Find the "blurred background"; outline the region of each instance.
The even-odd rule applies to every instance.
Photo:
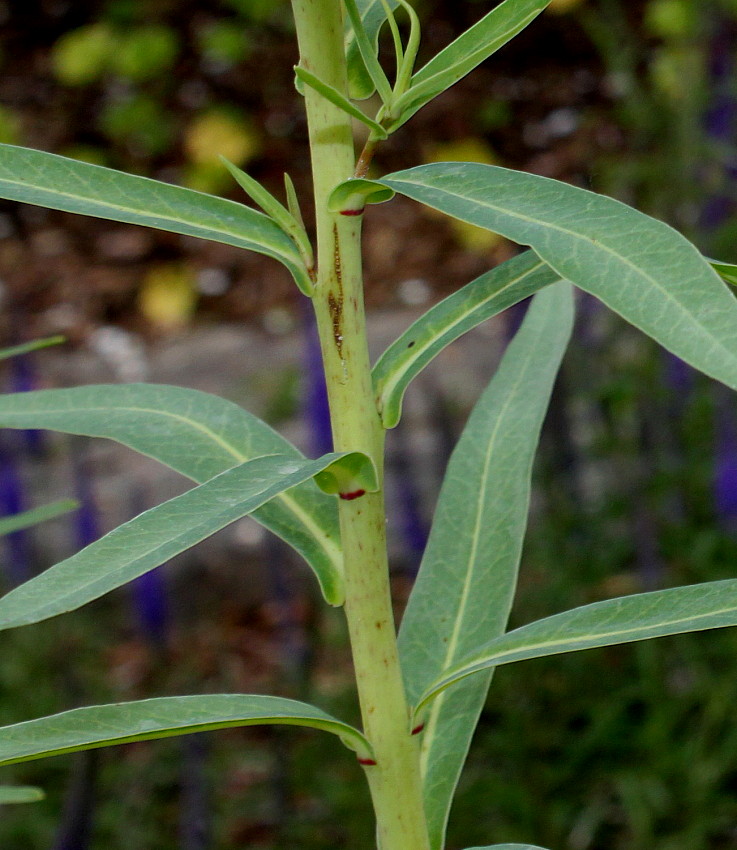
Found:
[[[737,263],[737,2],[733,0],[553,0],[548,13],[451,92],[433,102],[378,150],[376,174],[433,160],[473,160],[523,169],[614,196],[678,227],[709,256]],[[713,850],[737,847],[736,632],[726,630],[513,665],[496,673],[451,821],[448,848],[515,840],[562,850]],[[291,68],[297,61],[288,3],[271,0],[25,0],[0,2],[0,139],[246,200],[217,159],[223,153],[280,196],[283,172],[289,171],[309,212],[306,128]],[[311,456],[330,449],[314,334],[304,302],[281,267],[260,256],[187,238],[0,201],[0,346],[63,333],[66,344],[1,364],[4,391],[134,380],[163,381],[217,392],[265,418]],[[729,577],[737,571],[737,419],[734,398],[583,297],[575,337],[555,392],[536,468],[531,521],[512,624],[622,593]],[[308,570],[279,542],[245,519],[158,571],[72,615],[4,634],[0,665],[0,723],[11,723],[80,705],[189,692],[270,692],[314,701],[346,719],[356,720],[349,655],[340,613],[324,609]],[[363,776],[349,753],[308,731],[259,729],[145,743],[4,769],[3,780],[42,785],[46,801],[0,811],[0,846],[9,850],[176,850],[373,847],[373,828]],[[0,540],[3,588],[23,581],[141,511],[187,488],[186,481],[112,444],[33,432],[0,434],[0,517],[69,495],[81,503],[76,512]],[[403,423],[389,441],[390,531],[398,617],[417,569],[445,463],[476,396],[489,378],[522,313],[514,310],[454,343],[410,389]],[[396,200],[366,215],[366,277],[372,341],[377,354],[428,306],[518,250],[508,241]],[[490,3],[416,0],[424,24],[421,63],[488,10]]]

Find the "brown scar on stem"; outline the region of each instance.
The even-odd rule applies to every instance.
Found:
[[[330,292],[327,298],[329,310],[332,322],[333,337],[339,357],[343,360],[343,307],[344,303],[341,259],[337,225],[333,224],[334,247],[333,262],[337,289],[336,293]]]
[[[416,735],[420,733],[424,728],[425,725],[424,722],[414,727],[411,731],[411,735]]]

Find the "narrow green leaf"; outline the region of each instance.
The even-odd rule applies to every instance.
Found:
[[[390,126],[391,132],[402,125],[423,106],[439,94],[447,90],[514,37],[540,14],[551,0],[506,0],[489,12],[479,21],[434,57],[413,76],[408,91],[397,101],[396,110],[399,114],[398,120]]]
[[[410,703],[416,703],[430,683],[485,641],[504,632],[516,585],[519,561],[529,505],[531,469],[539,434],[557,371],[571,332],[573,316],[572,287],[563,281],[537,295],[521,328],[510,345],[492,381],[477,403],[449,464],[419,575],[410,597],[400,632],[401,661]],[[451,801],[489,685],[488,673],[439,696],[431,705],[422,735],[421,756],[426,810],[432,850],[442,849]]]
[[[632,595],[598,602],[554,615],[516,629],[479,647],[464,660],[448,669],[426,689],[418,704],[418,710],[450,686],[473,674],[516,661],[684,633],[737,625],[737,580],[730,579],[689,586]]]
[[[670,227],[612,199],[540,176],[474,163],[441,163],[422,166],[388,176],[380,181],[397,191],[463,220],[491,230],[530,247],[560,275],[596,297],[689,364],[737,390],[737,300],[710,265],[688,241]]]
[[[314,261],[312,246],[302,223],[296,219],[289,209],[283,205],[257,181],[222,155],[221,160],[236,181],[251,199],[260,206],[263,211],[294,241],[308,269],[313,267]]]
[[[9,534],[25,529],[54,518],[74,510],[78,507],[78,502],[73,499],[61,499],[49,504],[25,511],[19,514],[0,518],[0,537]]]
[[[420,43],[421,33],[420,21],[415,11],[407,0],[399,0],[399,3],[408,15],[410,23],[410,30],[404,55],[397,54],[397,71],[395,89],[395,94],[398,98],[409,88]],[[393,23],[396,30],[396,22],[393,15],[389,19],[390,25]]]
[[[277,454],[303,460],[303,455],[289,442],[263,422],[238,406],[214,395],[180,387],[144,384],[98,385],[75,388],[0,395],[0,427],[21,428],[42,428],[74,434],[112,439],[161,462],[198,483],[202,483],[228,469],[259,456]],[[283,494],[257,510],[252,517],[281,537],[302,555],[318,576],[324,590],[336,584],[323,577],[343,574],[336,501],[321,493],[311,480]],[[327,597],[330,604],[342,604],[342,597]]]
[[[274,724],[311,727],[336,734],[349,749],[356,751],[363,758],[371,755],[371,746],[359,731],[312,705],[281,697],[238,694],[210,694],[212,695],[167,697],[75,709],[54,715],[0,728],[0,765],[8,765],[77,751],[219,729],[253,725]]]
[[[343,0],[350,23],[350,29],[347,37],[346,50],[348,69],[350,95],[356,99],[366,99],[376,90],[385,105],[392,100],[391,86],[377,59],[378,49],[378,38],[381,27],[386,19],[386,12],[381,0],[373,2],[361,2],[359,7],[359,0]],[[390,7],[396,7],[397,2],[390,0]]]
[[[311,72],[297,64],[294,69],[297,77],[304,83],[312,88],[329,101],[352,117],[360,121],[370,128],[377,139],[387,139],[386,130],[378,123],[368,116],[335,88],[324,82]]]
[[[0,349],[0,361],[49,347],[61,344],[65,342],[65,337],[59,335],[33,341],[8,348]]]
[[[394,428],[400,420],[403,397],[407,387],[417,374],[445,347],[471,329],[552,283],[561,280],[560,276],[531,251],[527,251],[476,279],[434,306],[408,328],[380,357],[373,368],[373,378],[378,408],[385,428]]]
[[[396,19],[394,11],[389,4],[387,0],[380,0],[384,8],[385,19],[389,26],[392,38],[395,54],[395,65],[397,69],[402,67],[404,60],[404,49],[401,34]]]
[[[292,456],[274,455],[257,458],[228,470],[185,493],[137,516],[75,554],[8,593],[0,601],[0,630],[38,622],[78,608],[162,564],[238,519],[249,514],[281,493],[315,476],[327,468],[347,465],[353,469],[357,453],[326,455],[317,460],[296,459]],[[326,599],[342,600],[342,574],[327,571],[317,574]]]
[[[369,98],[374,92],[376,88],[363,60],[350,17],[346,16],[346,27],[345,46],[350,96],[354,99],[361,100]],[[369,43],[372,47],[374,56],[378,56],[378,43],[380,30],[387,19],[385,4],[380,0],[355,0],[355,4],[359,14],[363,30]],[[392,10],[397,8],[399,0],[385,0]]]
[[[236,181],[251,199],[269,216],[286,231],[297,223],[290,212],[269,192],[256,180],[234,164],[221,154],[220,159]]]
[[[722,278],[726,282],[737,287],[737,265],[711,260],[709,262],[715,270]]]
[[[305,229],[304,220],[294,184],[289,174],[285,172],[284,177],[285,195],[286,193],[288,211],[303,230]]]
[[[0,786],[0,805],[15,804],[23,804],[37,802],[44,799],[45,795],[42,789],[30,786]]]
[[[290,238],[265,215],[238,203],[181,187],[36,150],[0,144],[0,197],[59,210],[145,226],[205,239],[259,252],[278,260],[288,268],[302,291],[310,295],[313,287],[298,251]]]

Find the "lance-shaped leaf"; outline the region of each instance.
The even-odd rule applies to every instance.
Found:
[[[281,697],[237,694],[213,694],[198,696],[163,697],[140,701],[79,708],[53,715],[0,728],[0,765],[8,765],[77,751],[232,727],[273,724],[313,727],[336,734],[349,749],[356,751],[360,757],[370,757],[371,747],[359,731],[312,705]]]
[[[0,630],[33,623],[76,609],[158,566],[236,520],[247,515],[276,496],[334,466],[339,469],[346,464],[353,473],[357,459],[364,458],[363,466],[371,466],[371,461],[360,453],[328,454],[317,460],[308,460],[279,455],[257,458],[228,470],[185,493],[139,515],[60,563],[8,593],[0,601]],[[327,600],[342,597],[342,575],[336,572],[317,574]]]
[[[537,845],[519,844],[498,844],[482,847],[477,847],[467,848],[467,850],[545,850]]]
[[[287,208],[282,204],[264,187],[260,183],[221,155],[220,159],[236,181],[247,194],[295,243],[308,271],[313,268],[314,262],[313,249],[300,215],[299,219]]]
[[[24,804],[33,802],[37,802],[44,799],[45,795],[42,789],[31,786],[0,786],[0,805],[15,804]]]
[[[377,139],[387,139],[387,131],[372,118],[364,113],[339,91],[326,83],[307,69],[297,65],[294,69],[298,79],[315,90],[329,101],[352,117],[362,122],[371,129]]]
[[[31,527],[45,521],[52,519],[76,509],[80,505],[75,499],[62,499],[46,505],[31,509],[15,515],[0,518],[0,536],[14,533]]]
[[[42,428],[74,434],[112,439],[169,466],[197,483],[201,483],[236,465],[263,455],[279,454],[298,459],[304,458],[294,446],[262,421],[238,406],[217,396],[181,387],[145,384],[97,385],[75,388],[0,395],[0,427],[23,428]],[[335,587],[335,580],[327,577],[343,573],[336,502],[320,491],[311,480],[282,494],[253,513],[253,518],[284,539],[302,555],[319,577],[323,588]],[[342,597],[328,597],[330,604],[341,604]]]
[[[375,364],[372,372],[378,408],[385,428],[394,428],[401,417],[402,402],[407,386],[426,365],[449,344],[479,324],[554,282],[562,280],[560,276],[530,250],[477,278],[430,309],[407,329],[381,356]]]
[[[673,229],[617,201],[548,178],[475,163],[437,163],[393,174],[380,181],[401,193],[462,220],[495,231],[519,243],[531,246],[557,273],[592,294],[689,364],[737,390],[737,299],[695,247]]]
[[[350,96],[354,99],[362,100],[371,96],[376,88],[372,76],[367,70],[351,19],[346,14],[346,28],[345,45]],[[355,0],[355,6],[359,15],[363,32],[372,48],[374,57],[378,54],[378,41],[381,28],[387,19],[386,9],[381,0]],[[398,5],[398,0],[387,0],[390,9],[396,9]]]
[[[438,502],[426,552],[402,622],[400,637],[401,660],[410,703],[416,703],[431,682],[485,641],[504,633],[514,593],[529,503],[531,467],[541,427],[559,365],[571,331],[573,312],[571,286],[563,281],[537,295],[522,326],[500,364],[497,373],[475,407],[450,462]],[[425,806],[433,850],[442,848],[451,801],[491,679],[488,674],[464,683],[436,699],[425,717],[421,748]]]
[[[549,4],[551,0],[506,0],[489,12],[479,21],[450,44],[413,75],[409,89],[398,101],[394,110],[400,114],[398,120],[390,126],[390,132],[402,125],[423,106],[439,94],[450,88],[515,36],[539,15]]]
[[[0,349],[0,361],[17,356],[23,355],[34,351],[61,344],[66,341],[64,336],[57,335],[50,337],[33,341],[8,348]]]
[[[147,226],[167,231],[201,238],[259,252],[282,262],[290,271],[300,289],[309,295],[314,288],[295,244],[269,217],[241,204],[185,188],[36,150],[0,144],[0,197],[7,199],[95,217]]]
[[[711,260],[709,262],[718,274],[728,283],[737,287],[737,265]]]
[[[665,636],[737,625],[737,580],[731,579],[633,595],[590,604],[537,621],[514,630],[479,647],[464,660],[448,669],[428,688],[419,700],[418,710],[450,686],[473,674],[512,662],[592,648],[614,645]]]

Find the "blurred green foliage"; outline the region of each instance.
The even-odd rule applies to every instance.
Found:
[[[151,157],[165,153],[174,140],[175,134],[175,122],[158,99],[143,93],[130,93],[117,100],[111,100],[104,105],[99,116],[99,126],[112,141],[125,143],[145,157]]]
[[[599,189],[634,204],[655,217],[671,222],[708,253],[734,260],[737,256],[737,216],[733,207],[730,216],[719,222],[706,222],[704,212],[716,196],[734,197],[733,146],[713,133],[706,116],[726,109],[724,122],[735,122],[726,115],[733,107],[719,104],[736,97],[734,45],[729,49],[729,35],[737,26],[737,4],[732,0],[648,0],[643,6],[641,25],[625,0],[600,0],[582,5],[577,16],[601,56],[613,101],[613,113],[628,140],[620,153],[599,156],[591,166]],[[724,69],[731,65],[731,76],[724,78]],[[737,129],[732,125],[731,140]]]
[[[171,69],[179,51],[179,41],[176,31],[163,24],[151,24],[128,28],[116,27],[107,22],[100,22],[81,27],[64,34],[55,43],[52,50],[52,67],[58,80],[67,86],[82,86],[97,82],[107,74],[112,74],[129,81],[140,82],[153,78]]]
[[[200,47],[204,59],[210,62],[220,63],[226,67],[234,65],[246,58],[249,53],[249,45],[241,24],[233,21],[221,20],[209,24],[197,33]]]
[[[51,54],[52,68],[58,80],[65,85],[74,86],[88,85],[100,79],[109,67],[116,48],[114,31],[106,22],[100,22],[78,28],[62,35],[55,44]]]
[[[7,144],[19,144],[21,139],[21,125],[19,117],[10,108],[0,105],[0,142]]]
[[[159,24],[138,27],[130,31],[118,34],[116,50],[111,58],[111,68],[113,72],[126,79],[136,82],[150,79],[171,69],[176,59],[179,49],[178,37],[174,31],[166,26]]]

